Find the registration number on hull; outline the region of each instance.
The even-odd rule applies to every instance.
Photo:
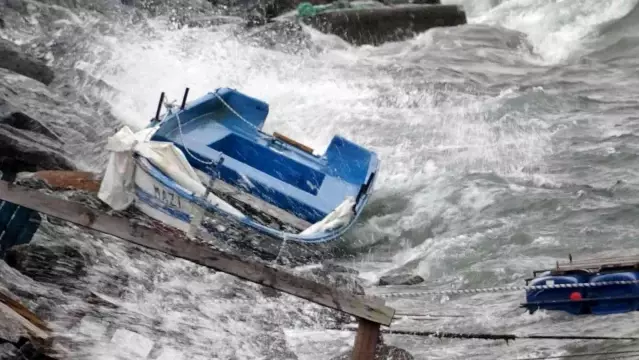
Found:
[[[169,191],[164,190],[164,189],[154,185],[154,197],[168,205],[174,207],[181,209],[181,204],[180,197],[174,193]]]

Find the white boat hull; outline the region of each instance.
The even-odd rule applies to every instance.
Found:
[[[186,232],[190,229],[194,214],[198,213],[202,210],[197,205],[183,198],[170,188],[155,179],[149,174],[138,164],[136,164],[134,179],[135,187],[135,198],[134,205],[141,211],[147,215],[166,224],[174,227]]]

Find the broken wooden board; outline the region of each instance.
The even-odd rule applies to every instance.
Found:
[[[29,336],[31,342],[40,347],[48,348],[51,344],[52,339],[51,330],[40,318],[19,302],[13,299],[8,295],[0,291],[0,312],[5,318],[12,319],[17,324],[24,329],[25,333]]]
[[[345,313],[383,325],[390,325],[395,312],[392,308],[367,300],[362,297],[339,290],[330,287],[251,260],[244,259],[238,256],[218,251],[204,244],[164,235],[130,221],[129,219],[108,215],[76,202],[66,200],[31,189],[0,180],[0,199],[12,202],[48,215],[108,234],[141,246],[152,249],[230,274],[249,281],[272,288]]]
[[[101,184],[101,180],[98,174],[89,172],[56,170],[46,170],[28,174],[27,176],[44,182],[51,188],[55,190],[66,190],[70,189],[79,190],[83,190],[96,193],[98,192]]]
[[[572,271],[586,271],[596,273],[608,269],[639,269],[639,256],[627,256],[623,257],[610,257],[589,259],[567,262],[557,262],[554,268],[538,270],[534,271],[534,274],[538,274],[544,272],[549,271],[553,274],[559,274]]]

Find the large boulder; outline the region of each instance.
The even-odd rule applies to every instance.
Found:
[[[48,85],[54,80],[54,72],[41,61],[26,55],[22,52],[18,46],[9,41],[0,38],[0,68],[4,68],[34,79]]]
[[[413,274],[398,274],[396,275],[387,275],[380,277],[378,285],[380,286],[395,285],[414,285],[422,283],[425,281],[421,276]]]
[[[317,46],[313,44],[309,34],[305,32],[300,24],[294,21],[282,20],[280,21],[274,21],[248,31],[241,29],[237,34],[238,38],[244,43],[287,53],[301,53],[311,51],[318,50]]]
[[[53,92],[42,83],[7,69],[0,68],[0,163],[3,170],[13,172],[47,170],[73,170],[79,167],[99,171],[106,163],[107,157],[102,150],[107,138],[113,131],[108,118],[101,116],[89,107],[78,106]]]
[[[9,249],[4,259],[8,265],[16,269],[22,273],[39,282],[54,284],[61,286],[77,283],[77,279],[86,275],[85,267],[87,266],[88,256],[79,251],[78,249],[67,244],[59,244],[53,243],[48,246],[44,246],[39,244],[29,244],[19,245]]]

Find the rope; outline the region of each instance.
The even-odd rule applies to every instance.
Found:
[[[192,153],[190,152],[188,148],[185,144],[181,121],[177,111],[175,112],[172,111],[177,105],[175,101],[171,102],[165,99],[164,104],[167,109],[167,113],[165,115],[165,120],[169,115],[174,114],[176,118],[181,141],[183,147],[187,153],[189,155],[199,162],[206,165],[210,165],[214,164],[214,160],[207,161],[197,157]],[[234,109],[215,91],[214,94],[226,108],[230,111],[237,117],[241,120],[260,133],[264,133],[262,131],[249,121],[241,115]]]
[[[208,161],[202,160],[193,155],[188,148],[185,143],[183,134],[182,130],[181,121],[179,117],[178,112],[175,112],[176,120],[177,120],[178,128],[179,129],[181,142],[184,149],[187,153],[189,155],[193,158],[201,163],[206,165],[210,165],[215,164],[213,160]],[[168,112],[167,115],[168,117]]]
[[[387,334],[407,335],[425,337],[445,338],[466,339],[499,340],[503,340],[510,341],[520,339],[530,339],[575,340],[629,340],[634,341],[639,340],[639,337],[625,337],[603,336],[560,335],[526,335],[504,334],[476,333],[461,333],[434,331],[420,331],[402,330],[380,329],[380,332]],[[342,327],[337,329],[342,330],[357,331],[357,328]]]
[[[466,289],[443,290],[439,291],[433,290],[429,290],[409,292],[399,292],[383,294],[370,294],[378,297],[386,298],[397,297],[412,297],[426,295],[439,295],[462,294],[492,293],[501,292],[537,290],[560,289],[583,288],[588,288],[613,285],[626,285],[639,284],[639,280],[626,280],[624,281],[613,281],[589,283],[562,284],[527,286],[511,286],[484,288]]]
[[[235,115],[241,120],[248,124],[251,127],[260,133],[264,133],[259,129],[254,125],[254,124],[247,120],[243,117],[237,112],[216,92],[215,91],[215,96]]]

